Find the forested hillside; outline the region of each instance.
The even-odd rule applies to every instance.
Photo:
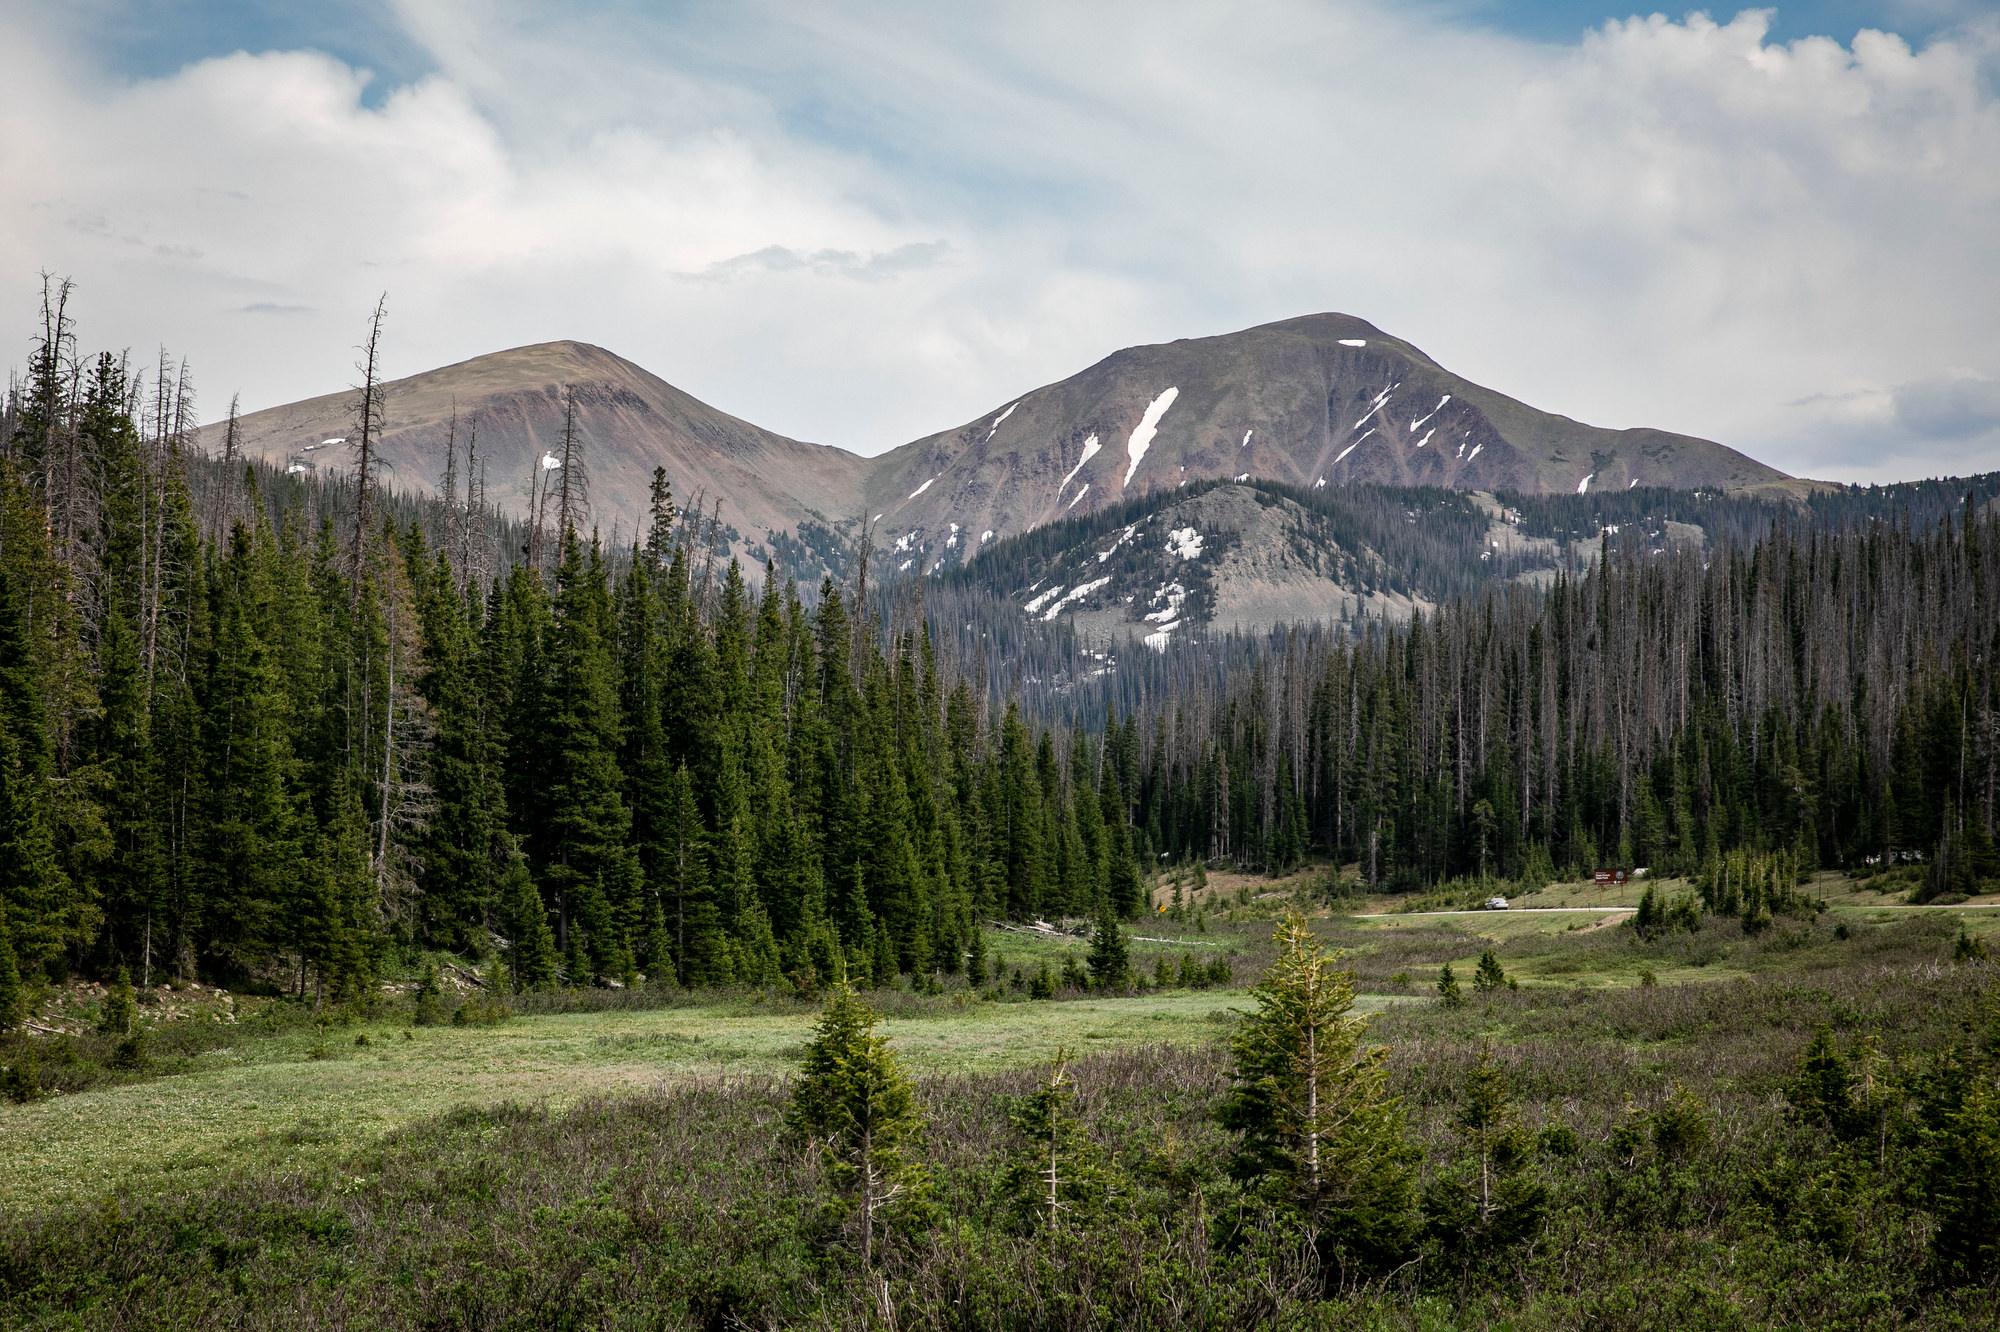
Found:
[[[1547,593],[1496,589],[1399,628],[1378,627],[1356,640],[1301,635],[1239,662],[1240,670],[1193,672],[1138,720],[1140,822],[1167,851],[1279,869],[1315,849],[1361,865],[1370,882],[1413,884],[1484,874],[1534,877],[1610,864],[1690,872],[1736,846],[1787,851],[1808,867],[1903,861],[1926,865],[1930,893],[1963,892],[2000,874],[1994,831],[2000,800],[2000,521],[1972,502],[1928,530],[1882,521],[1832,529],[1783,524],[1749,547],[1651,552],[1628,543],[1582,574],[1562,576]]]
[[[554,474],[548,529],[527,538],[485,509],[475,473],[446,457],[444,501],[395,500],[368,451],[381,406],[372,378],[359,391],[349,480],[311,480],[191,458],[192,388],[168,362],[149,389],[118,356],[78,357],[62,290],[48,308],[26,383],[10,399],[0,451],[0,1003],[14,1016],[23,980],[127,971],[141,985],[195,976],[340,1000],[368,990],[386,949],[423,945],[501,959],[518,989],[565,982],[816,983],[842,967],[863,980],[955,972],[975,945],[974,916],[1138,908],[1140,887],[1123,794],[1133,755],[1037,730],[940,668],[921,626],[890,636],[830,583],[808,605],[778,576],[753,595],[737,565],[717,562],[711,523],[677,513],[667,476],[655,474],[647,536],[623,555],[602,549],[589,529],[578,458]]]

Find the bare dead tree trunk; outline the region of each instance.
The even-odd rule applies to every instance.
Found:
[[[459,530],[462,522],[458,489],[458,458],[456,440],[458,415],[454,394],[448,425],[445,464],[441,483],[443,512],[443,531],[440,545],[451,571],[455,587],[463,587],[463,567],[460,561],[460,547]]]
[[[380,428],[381,392],[379,377],[380,336],[386,311],[386,291],[379,298],[370,318],[368,331],[357,367],[363,376],[356,407],[356,442],[351,446],[356,460],[354,519],[351,535],[351,605],[358,610],[366,564],[366,548],[376,461],[374,456],[375,440]]]
[[[539,568],[540,560],[541,499],[540,478],[543,470],[541,460],[542,456],[539,452],[530,460],[530,481],[528,495],[528,540],[523,553],[530,569]]]
[[[474,586],[485,586],[490,576],[487,560],[490,549],[486,523],[486,478],[485,463],[476,454],[476,421],[469,427],[467,451],[467,505],[466,522],[461,526],[462,561],[466,582]]]
[[[211,504],[210,544],[219,548],[234,521],[234,500],[238,481],[236,470],[240,462],[239,394],[232,394],[225,428],[221,483]]]
[[[582,448],[575,431],[575,390],[573,385],[565,387],[565,411],[562,441],[557,509],[557,530],[559,543],[580,531],[587,515],[588,501],[588,471]]]

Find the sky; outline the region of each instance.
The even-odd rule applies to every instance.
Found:
[[[346,386],[367,312],[386,291],[385,363],[398,376],[519,344],[569,337],[605,346],[715,405],[780,433],[871,453],[978,418],[1123,346],[1219,333],[1323,309],[1360,315],[1469,377],[1542,408],[1606,426],[1652,426],[1715,438],[1798,475],[1872,482],[2000,469],[2000,4],[1993,0],[1828,0],[1757,10],[1634,12],[1605,0],[1296,0],[798,4],[787,0],[598,0],[553,6],[503,0],[0,0],[0,365],[25,365],[41,272],[71,276],[82,344],[188,357],[209,418],[239,392],[246,411]]]

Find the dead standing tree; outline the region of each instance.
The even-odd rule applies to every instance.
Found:
[[[581,532],[588,516],[588,469],[581,441],[577,438],[575,389],[572,385],[565,387],[563,432],[560,455],[556,513],[558,541]]]
[[[220,483],[212,488],[209,500],[209,542],[219,549],[235,521],[236,495],[241,479],[238,473],[241,460],[240,423],[240,394],[232,394],[225,426]]]
[[[350,445],[355,461],[354,519],[350,533],[351,605],[359,608],[365,572],[371,501],[379,463],[375,454],[382,421],[383,398],[379,362],[380,336],[386,311],[386,292],[380,296],[370,318],[368,332],[357,367],[363,378],[357,390],[354,442]]]

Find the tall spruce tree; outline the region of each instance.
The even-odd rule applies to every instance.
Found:
[[[908,1153],[923,1125],[912,1084],[883,1037],[875,1033],[876,1015],[843,983],[830,994],[806,1053],[787,1119],[794,1130],[818,1148],[837,1187],[852,1197],[863,1269],[873,1269],[878,1241],[893,1209],[923,1177]]]
[[[1354,977],[1328,957],[1304,919],[1294,913],[1277,928],[1278,958],[1252,993],[1257,1005],[1232,1038],[1232,1086],[1220,1112],[1221,1123],[1239,1136],[1232,1168],[1266,1203],[1297,1223],[1305,1243],[1318,1253],[1330,1271],[1377,1270],[1399,1261],[1412,1243],[1415,1220],[1414,1153],[1405,1135],[1400,1105],[1388,1091],[1383,1049],[1364,1044],[1366,1019],[1353,1013]]]

